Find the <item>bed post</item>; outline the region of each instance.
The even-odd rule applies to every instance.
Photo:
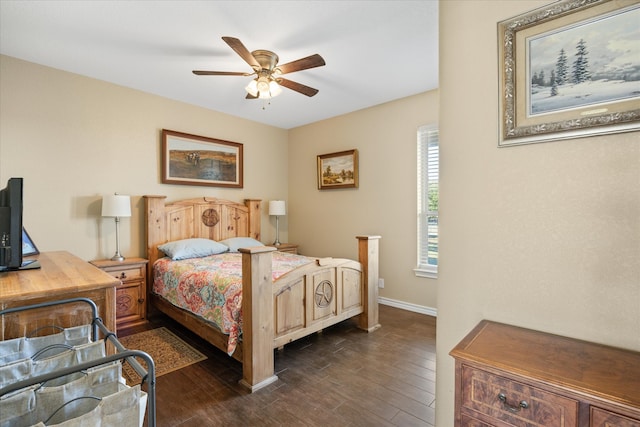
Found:
[[[362,266],[363,275],[364,295],[363,301],[364,305],[364,310],[359,319],[359,328],[372,332],[380,328],[378,310],[378,291],[379,269],[379,240],[382,236],[356,236],[358,240],[358,245],[359,261]]]
[[[259,247],[240,249],[242,256],[242,274],[243,278],[242,301],[243,330],[242,334],[243,356],[243,377],[240,384],[248,388],[253,392],[270,384],[278,379],[274,372],[274,354],[273,350],[274,336],[274,319],[272,271],[272,253],[276,248],[265,246]]]
[[[245,204],[249,211],[249,223],[248,221],[249,229],[249,236],[257,240],[260,240],[261,230],[261,208],[260,210],[261,199],[245,199]]]
[[[145,209],[145,223],[147,224],[146,247],[146,257],[149,261],[147,264],[147,292],[150,292],[153,281],[153,263],[158,259],[159,255],[158,245],[164,242],[166,231],[165,216],[164,212],[166,196],[144,195]],[[148,301],[146,294],[144,298]]]

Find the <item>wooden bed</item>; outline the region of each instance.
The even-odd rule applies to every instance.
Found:
[[[243,379],[239,382],[253,392],[277,380],[274,371],[274,349],[352,317],[359,316],[358,327],[370,333],[380,327],[378,313],[378,248],[380,236],[357,236],[359,261],[334,258],[322,258],[289,272],[273,283],[271,271],[273,247],[268,246],[240,249],[242,256],[242,339],[232,356],[243,364]],[[144,195],[148,262],[147,286],[150,308],[161,311],[225,352],[227,348],[227,336],[211,323],[166,301],[153,293],[153,263],[164,255],[157,247],[166,242],[196,237],[220,241],[230,237],[251,237],[260,241],[261,200],[247,199],[244,204],[221,199],[199,198],[166,203],[165,196]]]

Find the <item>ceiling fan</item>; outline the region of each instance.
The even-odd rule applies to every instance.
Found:
[[[242,76],[257,75],[245,89],[247,93],[246,99],[254,99],[259,98],[268,99],[278,95],[282,91],[280,85],[310,97],[316,95],[318,90],[302,84],[280,77],[281,75],[326,65],[321,55],[316,54],[278,66],[279,57],[274,53],[267,50],[255,50],[250,52],[239,39],[231,37],[221,37],[245,62],[252,66],[253,72],[236,72],[192,70],[195,75]]]

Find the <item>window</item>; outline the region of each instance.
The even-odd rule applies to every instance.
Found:
[[[417,141],[417,157],[418,183],[417,187],[418,211],[417,229],[418,251],[417,267],[415,270],[416,276],[437,278],[438,256],[438,240],[439,236],[438,221],[439,181],[439,137],[437,125],[425,125],[418,128]]]

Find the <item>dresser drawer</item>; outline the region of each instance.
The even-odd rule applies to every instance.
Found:
[[[463,414],[461,418],[461,422],[460,426],[463,427],[494,427],[490,424],[488,424],[473,418],[469,417]]]
[[[595,407],[591,407],[590,427],[640,427],[640,420],[635,420],[612,412]]]
[[[530,427],[534,426],[555,427],[569,427],[578,425],[578,409],[579,405],[577,401],[504,377],[466,365],[462,365],[462,411],[476,418],[486,421],[490,420],[503,421],[489,424]]]

